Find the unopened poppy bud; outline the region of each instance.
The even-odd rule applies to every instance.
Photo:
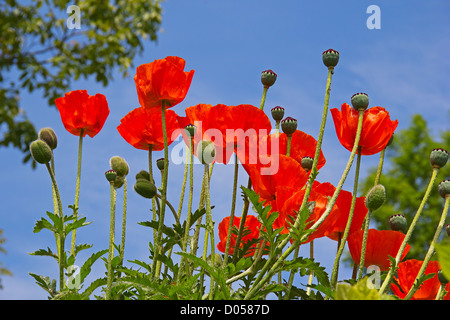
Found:
[[[365,198],[365,203],[367,208],[373,212],[383,205],[384,202],[386,198],[385,188],[383,185],[379,184],[371,188],[367,194]]]
[[[261,77],[261,81],[264,86],[264,87],[268,87],[272,86],[275,82],[277,77],[277,75],[274,71],[270,70],[266,70],[262,72]]]
[[[447,150],[440,148],[436,148],[431,151],[430,158],[431,165],[435,168],[442,168],[447,163],[449,156],[449,154]]]
[[[312,169],[313,161],[314,159],[312,157],[306,156],[301,159],[301,164],[302,168],[308,171]]]
[[[194,137],[196,132],[196,126],[192,124],[188,124],[184,129],[188,137]]]
[[[369,98],[367,94],[365,93],[356,93],[351,97],[351,101],[352,105],[355,110],[366,110],[369,104]]]
[[[145,171],[146,170],[142,170],[138,172],[135,177],[137,181],[137,179],[145,179],[150,181],[150,177],[149,172]]]
[[[201,141],[200,141],[197,147],[197,156],[201,163],[204,164],[210,164],[214,161],[215,155],[215,147],[214,145],[211,141],[203,140]]]
[[[445,198],[449,196],[450,196],[450,180],[448,179],[441,181],[438,185],[438,191],[441,196],[441,197]]]
[[[134,189],[137,193],[145,198],[153,198],[156,194],[156,189],[155,185],[148,180],[146,179],[137,179],[135,184],[134,185]]]
[[[281,126],[282,130],[285,134],[289,136],[293,134],[296,131],[297,127],[297,120],[291,117],[288,117],[281,121]]]
[[[113,170],[109,170],[105,172],[105,176],[108,181],[110,182],[114,182],[117,176],[117,172]]]
[[[277,122],[282,120],[284,116],[285,110],[283,107],[277,106],[271,109],[272,118]]]
[[[407,228],[407,221],[405,216],[401,214],[393,214],[389,219],[389,223],[391,230],[396,231],[400,231],[404,233],[406,232]]]
[[[38,138],[46,142],[52,150],[56,148],[57,146],[57,138],[56,134],[52,128],[46,127],[48,128],[43,128],[39,131],[38,136]]]
[[[329,67],[333,67],[333,68],[338,64],[339,58],[339,52],[330,48],[322,53],[322,59],[325,66],[331,68]]]
[[[445,230],[448,236],[450,236],[450,224],[448,224],[445,226]]]
[[[116,179],[114,181],[113,185],[115,189],[119,189],[120,188],[124,185],[126,177],[124,176],[117,175]]]
[[[47,143],[42,140],[39,139],[34,141],[30,144],[30,151],[32,156],[35,161],[41,164],[45,164],[51,161],[53,155],[52,151],[50,147]]]
[[[156,160],[156,164],[159,170],[162,171],[164,170],[164,158],[160,158]]]
[[[122,157],[118,156],[114,156],[110,158],[110,166],[112,170],[116,171],[118,176],[125,176],[127,175],[129,171],[129,167],[128,164]]]

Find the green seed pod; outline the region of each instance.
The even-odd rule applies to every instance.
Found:
[[[198,143],[197,150],[197,156],[201,163],[204,164],[210,164],[214,161],[215,155],[215,147],[214,145],[211,141],[203,140]]]
[[[297,127],[297,120],[291,117],[288,117],[281,121],[281,127],[283,132],[288,136],[290,136],[296,131]]]
[[[156,194],[156,190],[157,192],[155,185],[148,180],[144,179],[137,179],[135,185],[134,184],[134,189],[137,193],[145,198],[153,198]]]
[[[262,72],[261,77],[261,81],[264,87],[268,87],[272,86],[275,82],[277,77],[277,74],[271,70],[266,70]]]
[[[164,170],[164,158],[160,158],[156,160],[156,164],[159,170],[162,171]]]
[[[438,192],[441,196],[441,197],[445,198],[449,196],[450,196],[450,180],[448,179],[441,181],[438,185]]]
[[[125,176],[127,175],[129,171],[129,167],[126,161],[121,157],[117,156],[114,156],[110,158],[110,166],[112,170],[116,171],[118,176]]]
[[[39,131],[38,136],[38,138],[46,142],[53,151],[57,146],[57,138],[56,134],[52,128],[48,127],[47,128],[43,128]]]
[[[359,109],[366,110],[369,104],[369,98],[367,94],[365,93],[356,93],[351,97],[351,101],[352,105],[355,110],[361,110]]]
[[[339,58],[339,52],[330,48],[322,53],[322,59],[325,66],[329,68],[331,67],[333,68],[338,64]]]
[[[277,122],[282,120],[284,116],[285,113],[285,109],[283,107],[277,106],[271,109],[272,118]]]
[[[302,168],[308,171],[312,169],[313,162],[313,158],[308,156],[306,156],[301,159],[301,164]]]
[[[444,149],[440,148],[436,148],[431,151],[430,158],[431,165],[435,168],[442,168],[447,163],[449,156],[449,152]]]
[[[109,170],[105,172],[105,176],[106,178],[109,182],[113,182],[115,181],[117,176],[117,172],[113,170]]]
[[[365,204],[367,208],[373,212],[382,206],[386,198],[385,188],[383,185],[379,184],[371,188],[367,194],[365,198]]]
[[[192,124],[188,124],[184,129],[188,137],[194,137],[196,132],[196,126]]]
[[[401,214],[393,214],[389,219],[389,223],[391,230],[396,231],[400,231],[404,233],[407,231],[407,221],[405,216]]]
[[[41,164],[45,164],[51,161],[51,160],[53,156],[52,150],[48,144],[44,141],[39,139],[34,141],[30,144],[30,151],[32,156],[35,161]]]
[[[150,181],[150,177],[149,172],[145,171],[146,170],[142,170],[138,172],[135,177],[136,177],[136,181],[138,179],[145,179],[149,181]]]

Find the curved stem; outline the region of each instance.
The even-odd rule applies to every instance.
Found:
[[[412,298],[414,294],[418,289],[421,283],[419,280],[423,275],[431,259],[435,252],[435,245],[439,239],[442,230],[444,226],[447,215],[449,209],[450,201],[450,196],[446,196],[445,203],[441,216],[440,220],[436,229],[436,231],[423,262],[421,267],[415,279],[414,284],[411,288],[407,295],[405,296],[404,300],[408,300]]]
[[[395,265],[391,265],[387,275],[380,288],[378,292],[382,294],[387,291],[389,287],[396,269],[399,263],[406,246],[410,238],[420,216],[427,201],[429,196],[438,172],[440,168],[433,168],[432,175],[430,179],[429,183],[424,195],[421,203],[411,223],[402,243],[396,256],[395,261]]]
[[[350,229],[353,217],[354,209],[356,201],[357,192],[359,176],[360,167],[361,159],[361,147],[358,147],[358,152],[356,165],[355,172],[355,177],[352,196],[351,205],[348,218],[344,232],[340,241],[340,245],[338,251],[336,255],[334,264],[331,278],[331,282],[332,288],[336,286],[338,272],[339,268],[340,259],[342,255],[348,236]]]
[[[265,86],[263,88],[263,92],[260,104],[260,109],[263,110],[266,98],[267,92],[269,87]]]
[[[74,207],[75,207],[74,214],[75,218],[74,221],[78,220],[77,219],[78,212],[80,187],[81,171],[82,148],[82,145],[84,133],[84,129],[81,129],[79,138],[78,153],[77,177],[76,182],[75,198]],[[76,232],[78,230],[74,229],[72,233],[71,250],[71,255],[75,255]]]
[[[358,125],[354,145],[344,172],[338,184],[332,197],[328,202],[326,211],[322,215],[310,228],[312,230],[316,230],[320,224],[324,221],[331,211],[336,201],[337,197],[340,192],[352,165],[358,147],[362,126],[364,109],[359,111]],[[254,293],[260,289],[272,276],[282,263],[289,255],[301,242],[305,241],[308,235],[303,235],[300,240],[294,241],[292,245],[285,251],[277,261],[273,262],[273,259],[268,259],[261,271],[259,277],[255,281],[251,289],[247,293],[244,299],[250,299]],[[280,250],[286,246],[290,239],[290,237],[286,237],[279,245]],[[293,228],[299,227],[298,226],[300,218],[298,216]],[[265,277],[261,280],[261,276],[266,272],[270,265],[271,267]]]

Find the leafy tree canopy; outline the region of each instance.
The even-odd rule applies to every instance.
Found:
[[[143,52],[143,40],[156,41],[161,22],[161,7],[158,0],[115,0],[101,1],[91,0],[77,1],[75,9],[70,9],[68,1],[52,0],[33,0],[24,4],[14,0],[7,0],[0,3],[0,32],[2,40],[0,44],[0,146],[7,146],[11,145],[25,153],[24,163],[30,160],[29,145],[37,136],[32,120],[28,118],[24,109],[20,107],[20,95],[26,91],[31,92],[39,90],[48,101],[48,105],[54,105],[54,99],[68,91],[71,81],[92,76],[105,86],[112,80],[114,68],[118,67],[123,76],[126,76],[135,55]],[[77,9],[79,13],[79,29],[73,26]]]

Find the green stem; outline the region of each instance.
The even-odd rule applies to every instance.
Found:
[[[123,264],[124,254],[125,240],[126,228],[126,224],[127,204],[127,180],[125,177],[124,181],[123,190],[123,208],[122,225],[122,229],[121,244],[120,249],[121,249],[120,253],[120,257],[121,265]]]
[[[79,201],[80,186],[81,170],[82,148],[83,137],[84,133],[84,129],[81,129],[79,138],[78,153],[77,177],[76,184],[75,196],[75,200],[74,207],[75,207],[74,214],[75,217],[74,222],[77,220]],[[75,256],[76,231],[78,230],[74,229],[72,233],[71,250],[71,255]]]
[[[233,261],[236,262],[237,256],[240,246],[241,241],[245,227],[245,224],[248,212],[249,206],[249,200],[246,195],[244,198],[244,203],[242,212],[241,217],[238,233],[236,238],[236,242],[233,254]],[[252,187],[252,183],[250,178],[249,176],[248,182],[247,189],[250,189]]]
[[[214,224],[212,218],[210,198],[209,175],[209,166],[205,165],[206,184],[205,188],[206,208],[206,220],[208,225],[208,233],[210,233],[210,238],[211,244],[210,242],[211,250],[210,254],[211,256],[211,266],[214,267],[215,265],[215,252],[214,229]],[[214,280],[212,276],[210,278],[210,286],[209,299],[213,299],[214,284]]]
[[[375,185],[379,184],[379,183],[381,176],[384,161],[386,149],[385,147],[380,153],[379,163],[375,179],[374,184]]]
[[[361,147],[358,147],[358,152],[356,165],[355,172],[355,177],[353,189],[353,193],[351,203],[351,205],[348,218],[344,232],[340,241],[340,245],[338,251],[336,255],[334,264],[331,279],[331,284],[333,289],[336,284],[337,280],[340,261],[346,242],[350,229],[353,217],[354,209],[356,201],[357,192],[359,176],[360,167],[361,159]]]
[[[260,104],[260,109],[263,110],[266,98],[267,92],[269,87],[265,86],[263,88],[263,92]]]
[[[388,273],[379,290],[380,293],[382,294],[386,292],[390,286],[393,276],[407,244],[410,238],[420,216],[427,201],[431,191],[438,172],[440,168],[433,168],[432,175],[429,183],[421,203],[411,223],[403,241],[396,256],[395,260],[395,264],[391,265]]]
[[[60,278],[60,291],[65,287],[64,272],[64,250],[65,250],[64,246],[65,242],[64,225],[64,216],[62,208],[62,203],[59,191],[54,173],[52,169],[48,163],[46,163],[47,169],[51,178],[53,188],[55,192],[55,196],[58,204],[58,210],[61,220],[61,225],[63,226],[63,230],[58,233],[57,241],[58,251],[59,276]]]
[[[193,152],[191,151],[193,147],[193,136],[190,139],[189,150],[186,150],[190,156],[189,165],[189,192],[188,207],[186,220],[186,224],[184,238],[182,245],[182,251],[187,253],[187,245],[189,237],[189,233],[191,220],[192,210],[193,188]],[[183,267],[185,256],[181,256],[180,267],[177,278],[177,283],[179,283],[181,276],[181,271]]]
[[[162,180],[161,201],[161,208],[159,220],[158,234],[157,243],[157,247],[155,251],[158,257],[162,252],[162,231],[164,224],[165,213],[167,192],[168,172],[168,168],[169,164],[168,159],[168,140],[166,127],[165,106],[167,101],[163,100],[161,106],[162,125],[164,142],[164,168]],[[161,261],[158,260],[156,264],[155,277],[159,278],[160,271],[161,267]]]
[[[290,255],[299,244],[306,240],[309,235],[303,235],[300,240],[294,241],[292,245],[283,253],[279,259],[274,262],[273,259],[268,259],[266,263],[263,267],[258,277],[255,281],[251,289],[247,293],[244,299],[251,299],[255,292],[261,289],[261,288],[273,275],[286,258]],[[358,146],[361,133],[363,116],[364,110],[360,110],[359,113],[358,125],[354,145],[349,159],[342,176],[331,199],[328,202],[326,210],[319,219],[311,226],[310,230],[314,231],[324,221],[331,211],[336,201],[337,197],[340,192],[352,165]],[[290,240],[290,237],[286,237],[279,245],[277,249],[282,250]],[[293,228],[298,228],[300,218],[298,216]],[[263,274],[267,271],[270,266],[271,266],[265,277],[261,279]],[[320,145],[318,142],[318,148]],[[316,160],[319,157],[315,157]],[[302,207],[299,212],[303,209]]]
[[[110,230],[109,245],[109,249],[107,267],[107,283],[106,296],[106,300],[109,300],[111,297],[112,277],[113,279],[112,270],[112,261],[114,253],[115,231],[115,211],[116,195],[116,191],[112,183],[110,183],[111,200],[110,211]]]
[[[286,156],[290,156],[291,145],[292,135],[287,135],[287,147]]]
[[[369,208],[367,215],[365,219],[364,231],[363,236],[361,248],[361,254],[358,271],[358,281],[362,278],[365,260],[367,242],[369,227],[371,217],[372,213],[370,209]]]
[[[436,229],[436,231],[423,262],[414,282],[414,284],[408,293],[403,300],[410,300],[421,285],[420,279],[423,275],[432,257],[435,253],[435,245],[438,241],[445,223],[450,204],[450,196],[446,196],[445,203],[441,216],[440,220]]]
[[[238,171],[239,166],[238,165],[238,158],[236,153],[235,156],[234,178],[233,186],[231,210],[226,242],[224,258],[223,263],[223,267],[226,267],[228,263],[229,251],[231,241],[233,224],[235,212],[236,196],[237,191]]]

